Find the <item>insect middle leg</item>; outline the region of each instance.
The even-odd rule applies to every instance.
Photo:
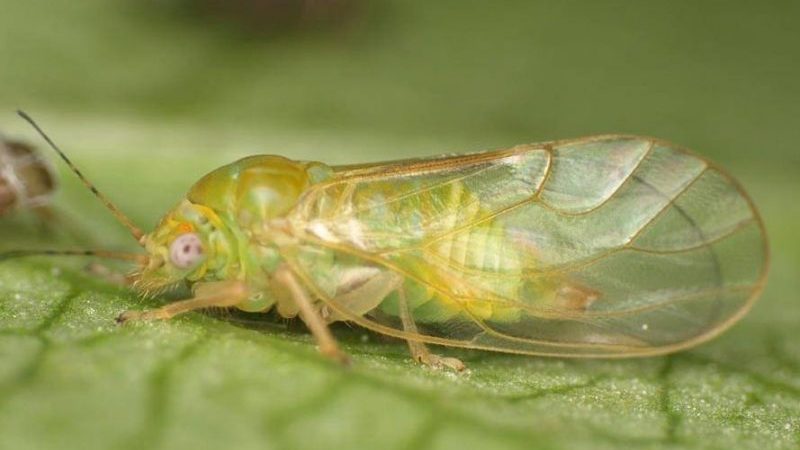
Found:
[[[156,309],[140,311],[127,311],[119,315],[116,320],[120,324],[131,321],[144,320],[167,320],[179,314],[195,310],[213,307],[231,307],[244,301],[249,295],[247,287],[242,281],[222,281],[198,284],[194,297],[190,299],[175,302]]]
[[[430,352],[427,347],[423,342],[410,339],[406,339],[412,358],[418,362],[425,365],[436,368],[449,368],[455,371],[460,372],[467,369],[463,362],[456,358],[450,357],[443,357]],[[397,290],[399,302],[399,314],[405,332],[413,334],[418,334],[418,329],[409,309],[404,287],[400,286]]]

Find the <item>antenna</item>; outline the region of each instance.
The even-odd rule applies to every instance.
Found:
[[[44,139],[78,177],[82,182],[110,211],[121,224],[126,227],[139,244],[142,245],[141,240],[145,233],[139,228],[117,207],[89,181],[75,165],[71,161],[28,114],[21,110],[17,110],[17,114],[31,125]]]
[[[147,256],[135,253],[109,251],[101,250],[14,250],[0,253],[0,262],[10,259],[34,256],[88,256],[109,259],[137,262],[144,265],[147,261]]]

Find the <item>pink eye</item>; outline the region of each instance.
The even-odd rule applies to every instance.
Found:
[[[170,258],[173,265],[181,269],[187,269],[197,264],[203,260],[204,256],[204,250],[200,238],[194,233],[186,233],[177,237],[172,243],[170,247]]]

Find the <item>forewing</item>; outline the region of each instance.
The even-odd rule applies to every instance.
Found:
[[[312,291],[343,317],[383,333],[447,345],[523,353],[574,356],[629,356],[668,352],[700,342],[722,331],[746,311],[763,286],[768,258],[763,226],[751,202],[735,181],[704,159],[660,141],[635,137],[611,136],[526,146],[475,155],[353,168],[339,172],[336,180],[311,189],[291,219],[307,240],[290,261]],[[336,300],[336,272],[332,267],[392,271],[406,280],[411,315],[419,324],[414,334],[401,324],[396,295],[371,312],[357,311]],[[319,267],[321,259],[331,266]]]

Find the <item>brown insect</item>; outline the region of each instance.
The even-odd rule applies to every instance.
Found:
[[[25,143],[0,137],[0,216],[6,215],[17,210],[31,210],[47,222],[53,218],[53,213],[49,206],[57,185],[55,174],[48,161],[41,157],[35,148]]]

